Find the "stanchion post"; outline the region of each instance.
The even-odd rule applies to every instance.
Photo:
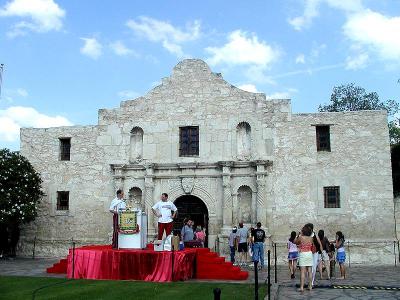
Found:
[[[257,300],[258,300],[258,261],[254,261],[254,272],[255,284],[255,288],[254,299]]]
[[[171,245],[172,251],[171,250],[172,262],[172,269],[171,280],[174,281],[174,249]],[[172,242],[171,243],[172,245]]]
[[[274,277],[275,281],[273,282],[277,283],[277,250],[276,243],[274,243],[274,273],[275,279]]]
[[[73,246],[72,259],[72,277],[74,280],[75,276],[75,242],[73,242]]]
[[[397,262],[396,249],[396,243],[397,242],[393,241],[394,256],[395,268],[397,266]]]
[[[270,273],[271,270],[270,265],[270,256],[271,252],[272,251],[268,250],[268,272],[267,276],[268,290],[268,300],[272,299],[271,298],[271,290]]]
[[[400,241],[397,241],[398,254],[399,264],[400,262]]]
[[[33,244],[33,248],[32,259],[36,258],[35,257],[35,253],[36,241],[36,235],[34,238]]]
[[[348,246],[348,251],[349,261],[348,259],[349,263],[349,269],[351,266],[351,262],[350,247],[350,242],[349,241],[347,242]]]
[[[221,289],[217,288],[216,287],[213,291],[214,295],[214,300],[220,300],[221,294]]]

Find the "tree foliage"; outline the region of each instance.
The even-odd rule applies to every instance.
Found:
[[[396,101],[392,100],[388,100],[385,102],[381,102],[377,93],[373,92],[367,93],[364,88],[357,86],[353,83],[349,83],[351,84],[347,84],[334,87],[331,96],[330,103],[325,105],[320,105],[318,109],[321,112],[327,111],[330,112],[351,111],[366,110],[387,110],[389,116],[392,116],[399,111],[399,105]]]
[[[367,93],[365,89],[352,83],[334,87],[329,104],[319,105],[318,111],[323,112],[336,112],[347,111],[370,110],[386,110],[389,117],[393,118],[395,114],[399,111],[399,104],[394,100],[389,100],[382,102],[376,92]],[[390,141],[392,145],[400,142],[400,135],[399,120],[391,120],[388,124],[389,129]]]
[[[34,169],[27,159],[18,153],[5,149],[0,149],[0,224],[6,225],[11,224],[20,224],[29,222],[35,219],[37,212],[37,205],[43,194],[41,190],[41,185],[42,181],[39,175]]]

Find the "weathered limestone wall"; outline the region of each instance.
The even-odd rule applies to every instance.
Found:
[[[209,246],[219,248],[221,253],[228,254],[227,239],[231,226],[245,218],[253,224],[260,220],[270,236],[269,242],[285,243],[292,230],[298,231],[307,221],[314,223],[317,230],[322,228],[331,240],[337,230],[343,231],[347,240],[365,245],[353,253],[354,260],[362,261],[367,253],[384,263],[391,261],[384,245],[377,250],[369,241],[393,242],[395,232],[389,145],[386,114],[378,111],[338,113],[291,114],[290,100],[266,100],[264,94],[245,92],[229,84],[218,74],[213,73],[202,60],[184,60],[175,67],[170,77],[163,79],[161,84],[142,97],[121,103],[119,108],[99,110],[99,125],[63,127],[47,129],[21,129],[21,154],[27,157],[42,176],[45,196],[41,204],[37,220],[25,228],[21,240],[21,253],[29,255],[32,251],[32,241],[36,235],[37,256],[64,256],[73,239],[80,244],[109,242],[112,225],[108,206],[117,188],[123,188],[126,195],[132,187],[141,194],[142,203],[147,213],[163,191],[169,193],[172,201],[187,193],[182,187],[182,178],[194,178],[194,188],[188,193],[201,199],[209,211]],[[179,126],[199,126],[199,157],[179,157]],[[331,125],[331,152],[316,152],[316,124]],[[323,186],[340,186],[341,208],[324,208]],[[63,137],[71,137],[71,161],[59,161],[59,140]],[[57,191],[70,191],[70,211],[56,211]],[[149,234],[154,235],[156,219],[149,213]]]
[[[342,231],[347,240],[355,242],[384,241],[394,241],[393,196],[388,131],[385,112],[377,111],[364,111],[362,112],[303,114],[292,115],[292,122],[277,124],[274,165],[272,175],[273,204],[270,211],[273,219],[271,228],[272,238],[276,241],[286,241],[292,230],[299,231],[302,225],[309,222],[314,223],[316,230],[323,229],[330,239],[334,239],[336,230]],[[318,152],[316,148],[316,124],[331,124],[331,152]],[[324,208],[323,186],[340,186],[341,208]]]
[[[32,242],[36,236],[36,256],[54,256],[65,255],[71,244],[72,239],[78,243],[101,243],[108,242],[108,234],[112,225],[108,210],[111,195],[115,194],[109,166],[103,163],[104,157],[104,150],[97,145],[97,137],[105,128],[101,126],[76,126],[45,129],[21,129],[21,154],[27,157],[34,167],[41,174],[43,190],[45,194],[39,208],[38,216],[35,221],[24,228],[21,238],[23,244],[21,250],[23,254],[31,255],[33,247]],[[71,161],[59,161],[59,137],[71,137]],[[69,191],[69,211],[56,211],[57,191]]]
[[[162,80],[162,84],[156,87],[146,95],[134,100],[122,102],[121,107],[114,109],[100,109],[99,114],[99,124],[107,126],[107,130],[99,138],[103,146],[106,156],[113,159],[114,163],[126,163],[129,157],[130,139],[130,131],[135,127],[141,127],[144,133],[143,140],[143,160],[155,163],[206,162],[237,159],[237,151],[236,128],[240,122],[247,122],[251,127],[252,150],[250,159],[268,159],[272,154],[272,127],[274,122],[287,120],[290,116],[290,108],[288,100],[265,101],[265,94],[245,92],[229,84],[219,75],[213,73],[203,61],[197,60],[186,60],[176,65],[171,76]],[[199,126],[200,145],[198,157],[179,157],[179,126]]]

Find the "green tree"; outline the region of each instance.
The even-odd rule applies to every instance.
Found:
[[[28,160],[17,152],[12,152],[7,149],[0,149],[0,230],[2,250],[10,252],[15,255],[15,247],[19,238],[20,225],[26,223],[33,221],[37,215],[37,205],[43,195],[41,188],[42,181],[39,175],[34,169]],[[7,240],[12,241],[7,243],[5,244]]]
[[[386,110],[391,121],[388,123],[390,139],[392,145],[400,142],[400,129],[398,126],[400,120],[393,120],[394,115],[399,111],[399,104],[394,100],[388,100],[384,102],[380,101],[378,94],[374,92],[367,93],[364,88],[357,86],[353,83],[350,83],[334,87],[329,104],[319,105],[318,110],[321,112],[329,111],[328,112],[352,111],[365,110]]]

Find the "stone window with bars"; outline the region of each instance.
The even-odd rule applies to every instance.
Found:
[[[69,191],[58,191],[57,194],[57,210],[69,210]]]
[[[70,156],[71,142],[71,138],[59,138],[60,146],[60,160],[63,161],[70,161]]]
[[[330,126],[326,125],[317,125],[316,128],[316,135],[317,151],[325,151],[329,152],[331,151],[330,140]]]
[[[340,208],[340,187],[338,186],[330,186],[328,187],[324,187],[324,207],[327,208]]]
[[[180,127],[179,152],[179,156],[198,156],[199,154],[199,127],[197,126],[190,126],[186,127]]]

